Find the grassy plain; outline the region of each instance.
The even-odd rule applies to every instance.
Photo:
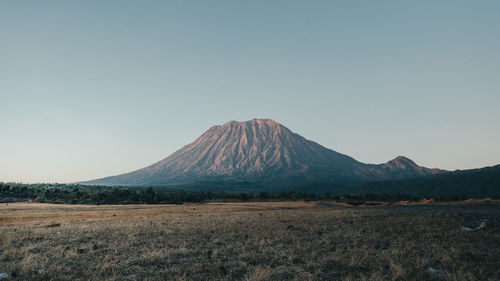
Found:
[[[264,202],[167,205],[59,205],[32,203],[0,204],[0,272],[9,273],[9,280],[492,280],[500,280],[500,203],[492,202],[470,202],[447,205],[438,204],[362,207],[344,207],[331,202]],[[473,229],[485,221],[485,227],[470,231],[464,230],[463,226]]]

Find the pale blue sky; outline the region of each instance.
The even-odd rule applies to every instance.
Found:
[[[97,178],[138,169],[159,160],[192,141],[212,125],[255,118],[272,118],[309,139],[364,162],[381,163],[403,154],[422,165],[447,169],[463,169],[500,164],[500,1],[268,1],[0,1],[0,181],[45,182],[72,182]]]

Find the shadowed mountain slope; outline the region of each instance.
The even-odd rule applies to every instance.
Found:
[[[490,167],[486,167],[477,169],[461,170],[433,175],[427,176],[393,180],[379,182],[367,182],[363,183],[354,190],[357,193],[392,194],[402,194],[420,197],[431,197],[438,198],[442,197],[446,198],[457,197],[456,199],[463,196],[476,198],[491,197],[499,198],[500,194],[500,165]]]
[[[217,183],[245,183],[271,187],[326,184],[346,185],[367,181],[389,180],[436,174],[441,170],[421,167],[409,159],[401,156],[389,162],[377,165],[361,163],[348,156],[326,148],[295,133],[284,126],[270,119],[255,119],[245,122],[230,121],[220,126],[214,126],[193,142],[153,165],[125,174],[84,182],[86,184],[113,185],[139,185],[170,186],[189,185],[206,182]]]

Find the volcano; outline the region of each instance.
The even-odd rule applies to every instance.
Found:
[[[297,134],[279,123],[269,119],[254,119],[246,122],[231,121],[221,125],[213,126],[194,141],[160,161],[149,166],[129,173],[83,182],[81,184],[121,186],[157,186],[196,187],[200,189],[204,187],[218,185],[230,188],[233,185],[245,185],[263,188],[280,188],[305,186],[348,186],[362,182],[400,179],[437,174],[444,171],[437,169],[431,169],[419,166],[409,159],[402,156],[383,164],[365,164],[345,155],[324,147]]]

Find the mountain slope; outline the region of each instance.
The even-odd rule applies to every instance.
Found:
[[[449,198],[455,196],[457,197],[464,196],[479,198],[486,197],[500,197],[500,165],[495,166],[466,170],[460,170],[421,177],[394,180],[379,182],[366,182],[357,187],[356,191],[360,193],[393,194],[403,194],[421,197],[421,196],[438,198],[443,197]]]
[[[116,176],[85,182],[85,184],[118,185],[184,185],[199,182],[240,182],[271,186],[305,185],[316,184],[347,184],[365,181],[397,179],[439,173],[441,170],[422,168],[406,157],[399,157],[384,164],[377,165],[361,163],[348,156],[326,148],[295,133],[275,121],[267,119],[254,119],[246,122],[231,121],[219,126],[212,127],[192,143],[175,152],[166,158],[148,167],[132,172]]]

